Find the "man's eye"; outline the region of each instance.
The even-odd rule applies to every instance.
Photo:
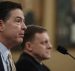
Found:
[[[41,44],[45,44],[45,42],[41,42]]]
[[[49,41],[44,41],[40,43],[44,45],[49,43],[47,42]]]
[[[26,21],[19,19],[14,20],[19,23],[24,23]]]
[[[48,41],[45,41],[45,43],[48,43]]]
[[[21,20],[14,20],[17,22],[21,22]]]

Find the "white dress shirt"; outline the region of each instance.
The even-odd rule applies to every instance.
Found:
[[[10,52],[11,51],[7,49],[6,46],[4,46],[1,42],[0,44],[0,52],[3,64],[4,68],[5,71],[8,71],[7,62],[9,62],[8,59],[8,55]]]

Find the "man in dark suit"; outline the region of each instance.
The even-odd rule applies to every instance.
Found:
[[[42,61],[50,58],[51,56],[52,45],[51,45],[48,34],[46,29],[40,26],[29,25],[27,28],[27,30],[25,32],[23,42],[22,44],[23,52],[20,57],[16,64],[16,67],[17,71],[50,71],[48,67],[42,63]]]
[[[11,54],[10,49],[20,44],[23,40],[24,34],[24,30],[25,32],[26,27],[24,23],[24,13],[23,13],[21,5],[17,3],[9,1],[0,1],[0,71],[16,71],[14,64],[12,61],[12,58],[10,62],[9,54]]]

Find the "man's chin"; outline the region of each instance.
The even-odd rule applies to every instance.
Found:
[[[46,59],[50,59],[51,58],[50,54],[49,56],[46,56]]]
[[[23,42],[23,38],[19,38],[16,42],[18,43],[16,44],[19,44]]]
[[[44,60],[52,58],[50,57],[52,56],[47,56],[42,59]]]

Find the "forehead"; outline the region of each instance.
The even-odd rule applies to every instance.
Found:
[[[42,32],[44,33],[36,33],[34,39],[41,40],[49,40],[49,36],[47,32]]]
[[[12,17],[17,17],[25,19],[24,18],[24,14],[22,10],[20,9],[13,9],[15,10],[11,10],[9,13],[9,16]]]

